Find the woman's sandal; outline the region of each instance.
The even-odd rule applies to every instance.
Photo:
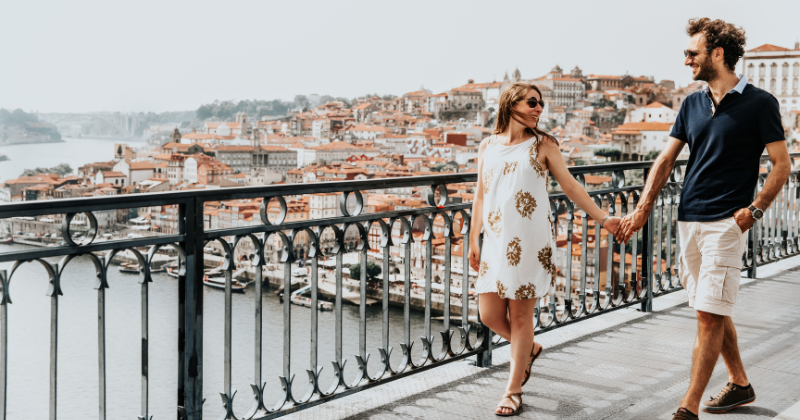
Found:
[[[501,416],[505,417],[518,415],[521,411],[522,401],[522,392],[517,393],[506,393],[502,398],[500,403],[498,403],[497,408],[507,408],[513,410],[509,413],[500,413],[495,410],[495,416]],[[502,404],[503,399],[508,399],[513,405],[506,405]]]
[[[523,386],[527,383],[531,376],[532,369],[532,365],[542,352],[544,347],[540,345],[540,348],[538,352],[534,354],[533,351],[535,348],[535,343],[534,343],[531,354],[531,359],[529,363],[526,365],[527,369],[525,373],[525,376],[521,385]]]

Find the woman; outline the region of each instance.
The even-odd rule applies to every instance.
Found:
[[[600,209],[568,171],[556,140],[537,127],[543,104],[538,86],[515,82],[501,96],[494,135],[481,142],[478,159],[478,183],[472,209],[470,241],[470,266],[479,273],[477,285],[481,321],[493,331],[510,342],[511,364],[510,375],[506,390],[496,409],[496,415],[507,416],[518,414],[521,403],[522,387],[528,380],[532,363],[542,351],[542,346],[534,342],[533,316],[536,299],[554,292],[556,272],[553,256],[555,249],[554,231],[547,190],[548,172],[554,176],[567,196],[601,226],[614,233],[621,219],[610,217]],[[485,223],[482,254],[478,246],[479,235]]]

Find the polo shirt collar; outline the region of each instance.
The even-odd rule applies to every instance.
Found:
[[[744,74],[740,74],[739,76],[739,80],[738,84],[728,93],[738,92],[736,93],[742,94],[744,90],[748,83],[748,79],[747,78]],[[703,89],[704,93],[708,94],[708,85],[706,85]]]

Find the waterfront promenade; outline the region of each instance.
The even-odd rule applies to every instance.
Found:
[[[687,307],[684,291],[678,292],[654,299],[652,314],[630,308],[544,333],[536,338],[547,348],[534,367],[532,380],[525,386],[524,407],[519,419],[670,419],[688,385],[691,354],[696,328],[693,309]],[[800,419],[800,287],[800,257],[794,257],[761,269],[758,280],[743,279],[734,317],[738,330],[741,352],[749,377],[757,392],[757,402],[726,414],[716,415],[701,413],[700,418],[725,420]],[[502,394],[507,376],[509,357],[508,346],[494,350],[491,368],[474,367],[474,358],[444,366],[287,416],[286,419],[492,419],[495,405]],[[715,395],[728,380],[721,358],[705,394]]]

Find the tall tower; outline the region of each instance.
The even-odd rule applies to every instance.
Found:
[[[259,149],[261,145],[260,142],[259,133],[258,129],[254,127],[252,131],[252,136],[251,134],[250,139],[251,147],[252,147],[256,149]]]

